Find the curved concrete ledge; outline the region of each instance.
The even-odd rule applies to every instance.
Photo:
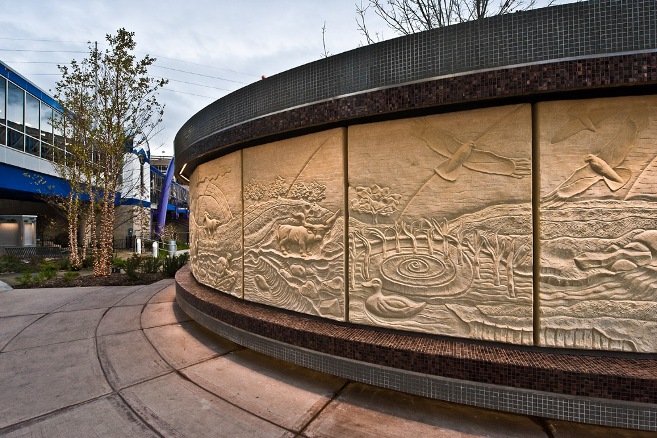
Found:
[[[432,398],[487,408],[530,415],[618,427],[640,428],[638,424],[649,424],[647,430],[657,430],[657,361],[653,356],[620,357],[556,351],[550,352],[414,335],[329,321],[243,301],[218,292],[197,282],[188,267],[184,267],[176,276],[177,301],[184,311],[203,326],[243,346],[295,364],[361,382]]]

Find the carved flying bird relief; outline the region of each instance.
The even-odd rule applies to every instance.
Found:
[[[426,130],[422,139],[434,152],[446,158],[434,170],[437,175],[450,182],[457,179],[463,168],[482,173],[509,176],[515,178],[522,178],[531,174],[531,164],[529,159],[521,158],[511,158],[499,155],[479,148],[475,141],[462,142],[450,133],[437,129]]]
[[[618,112],[618,108],[591,108],[584,104],[580,103],[574,105],[568,109],[567,113],[570,117],[568,121],[561,126],[554,134],[551,139],[552,144],[558,143],[571,137],[581,131],[587,130],[595,133],[602,121]]]
[[[586,164],[573,172],[567,180],[562,183],[554,190],[543,198],[544,203],[567,199],[583,192],[602,179],[611,191],[615,192],[626,185],[632,175],[630,170],[620,166],[634,147],[634,143],[639,129],[636,120],[626,119],[619,131],[603,148],[601,152],[587,155],[584,160]]]

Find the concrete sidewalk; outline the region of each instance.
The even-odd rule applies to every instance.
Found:
[[[641,437],[656,436],[651,433],[596,427],[487,411],[403,394],[353,382],[285,363],[240,347],[205,330],[187,317],[176,304],[173,279],[145,286],[10,290],[0,292],[0,436],[19,437],[178,437],[396,437]]]

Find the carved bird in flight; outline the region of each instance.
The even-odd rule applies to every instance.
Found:
[[[434,170],[437,175],[448,181],[455,181],[460,174],[463,167],[477,172],[509,176],[515,178],[522,178],[531,174],[531,164],[529,159],[505,157],[492,152],[479,149],[475,141],[465,142],[460,141],[450,133],[437,129],[426,130],[422,137],[418,137],[426,143],[428,147],[438,154],[446,158]]]
[[[602,121],[618,112],[617,108],[591,108],[581,103],[573,105],[567,112],[570,117],[568,121],[563,124],[554,134],[551,139],[552,144],[558,143],[571,137],[581,131],[587,130],[595,133]]]
[[[568,199],[586,190],[602,179],[611,191],[615,192],[625,186],[631,177],[631,171],[620,166],[634,147],[634,142],[639,130],[636,120],[626,119],[618,132],[603,148],[601,152],[587,155],[584,160],[586,164],[573,172],[567,180],[562,183],[554,190],[543,198],[543,202],[551,202]]]

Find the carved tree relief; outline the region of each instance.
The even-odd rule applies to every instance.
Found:
[[[532,343],[531,173],[531,114],[529,105],[514,106],[354,126],[349,128],[349,245],[350,321],[359,323],[448,335],[526,344]]]

